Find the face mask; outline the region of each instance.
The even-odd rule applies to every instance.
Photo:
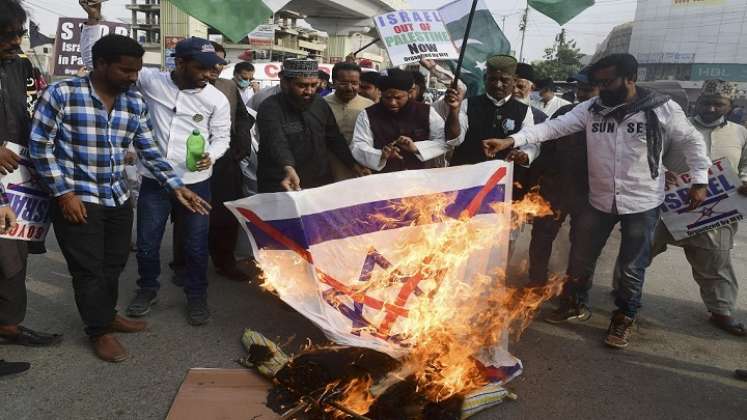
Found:
[[[723,116],[714,121],[709,123],[704,121],[700,115],[695,115],[694,120],[701,126],[707,128],[713,128],[719,126],[723,124],[725,120],[725,117]]]
[[[600,91],[599,97],[600,97],[604,106],[611,107],[616,106],[622,104],[625,100],[627,96],[627,90],[624,85],[616,90],[604,90]]]
[[[238,86],[243,89],[248,87],[251,85],[251,81],[249,80],[240,79],[239,81],[238,79]]]

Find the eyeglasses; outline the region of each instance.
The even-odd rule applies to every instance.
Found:
[[[591,81],[592,86],[597,87],[607,87],[609,86],[619,79],[621,78],[617,77],[612,79],[600,80],[596,79]]]
[[[11,40],[16,38],[17,37],[22,38],[28,34],[28,30],[24,28],[16,31],[8,31],[1,33],[0,34],[0,39],[5,40]]]

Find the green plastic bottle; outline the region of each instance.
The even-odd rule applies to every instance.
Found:
[[[199,130],[195,129],[187,139],[187,143],[186,166],[189,171],[197,171],[197,162],[201,160],[205,150],[205,140]]]

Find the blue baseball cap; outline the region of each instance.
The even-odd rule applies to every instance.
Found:
[[[576,75],[570,77],[567,81],[570,82],[577,82],[585,84],[590,84],[589,76],[588,72],[588,68],[589,67],[581,69]]]
[[[190,37],[178,42],[175,47],[175,51],[172,55],[173,57],[182,58],[190,58],[196,60],[202,65],[208,68],[212,68],[218,65],[225,65],[228,63],[218,56],[212,44],[206,39],[195,37]]]

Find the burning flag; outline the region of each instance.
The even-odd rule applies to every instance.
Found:
[[[521,373],[522,364],[507,351],[509,331],[522,332],[541,303],[561,290],[559,280],[542,289],[511,289],[504,285],[510,231],[528,215],[550,215],[549,207],[535,196],[511,206],[512,165],[498,160],[475,165],[373,175],[300,192],[263,194],[227,204],[248,234],[256,257],[264,273],[264,287],[275,292],[285,302],[316,324],[335,343],[384,353],[398,360],[396,367],[383,378],[357,379],[346,384],[329,383],[344,396],[342,405],[362,414],[387,390],[409,377],[418,392],[434,403],[464,396],[491,383],[504,383]]]

